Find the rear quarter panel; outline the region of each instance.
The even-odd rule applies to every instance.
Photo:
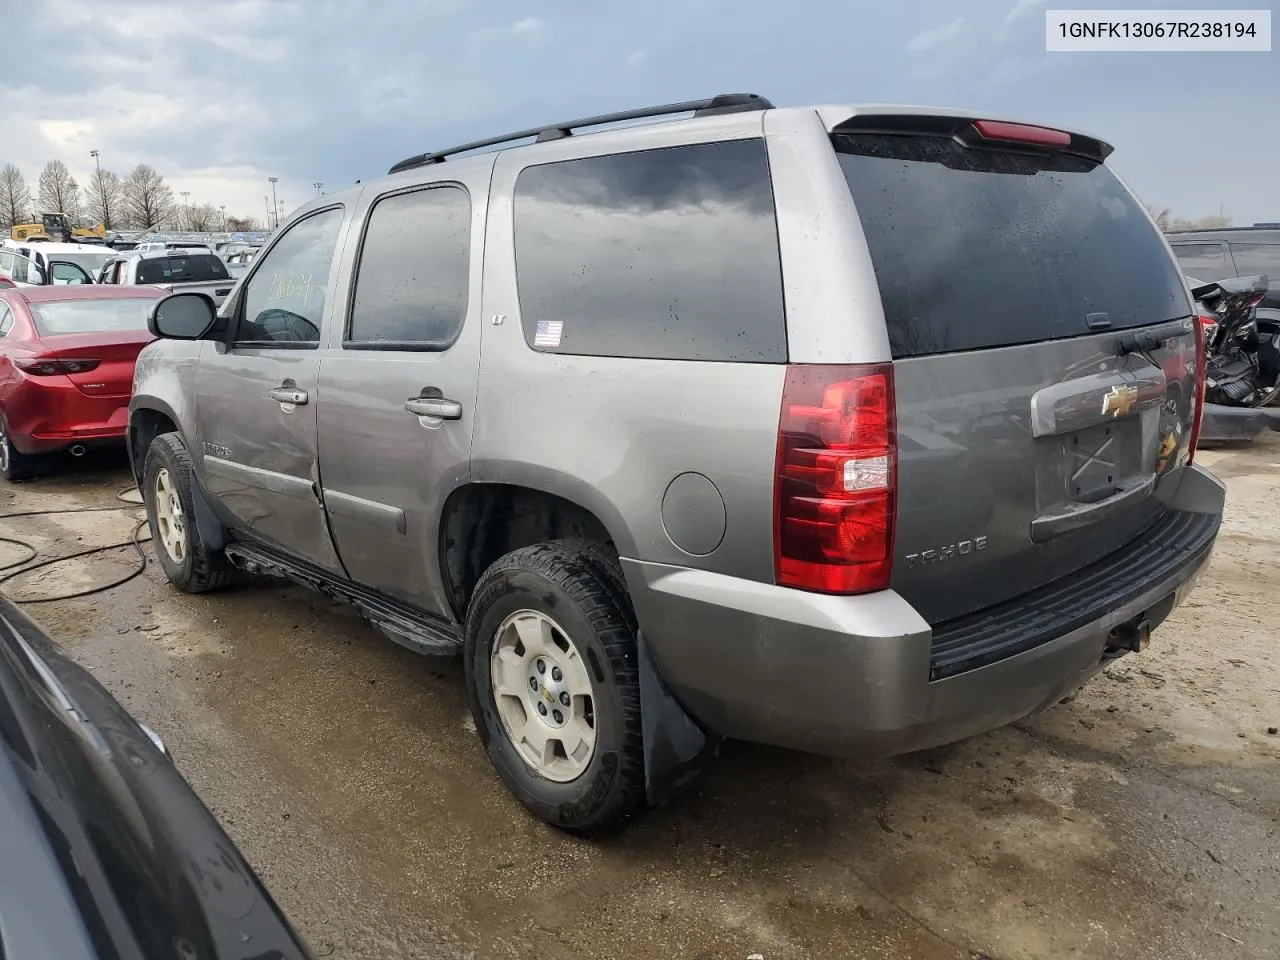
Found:
[[[559,495],[593,512],[603,522],[623,557],[707,569],[759,581],[773,580],[772,533],[773,469],[784,365],[638,359],[541,353],[526,345],[516,285],[512,195],[516,178],[525,166],[588,155],[762,136],[760,114],[744,114],[655,133],[638,128],[590,137],[591,147],[563,140],[501,155],[495,168],[486,241],[482,355],[472,455],[473,476],[476,481],[516,484]],[[711,480],[718,497],[699,478],[689,478],[696,496],[668,510],[667,520],[710,531],[723,524],[722,539],[695,555],[675,545],[664,522],[663,499],[674,479],[691,472]]]

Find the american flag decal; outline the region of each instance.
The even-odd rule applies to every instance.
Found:
[[[536,324],[534,340],[534,346],[541,347],[558,347],[561,341],[563,321],[540,321]]]

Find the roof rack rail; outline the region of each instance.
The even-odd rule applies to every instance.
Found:
[[[691,112],[696,116],[704,116],[772,109],[774,105],[764,97],[754,94],[722,94],[709,98],[606,114],[528,129],[468,143],[438,151],[416,155],[396,163],[388,172],[392,174],[422,166],[442,162],[448,157],[487,147],[530,138],[540,142],[572,136],[575,129]]]

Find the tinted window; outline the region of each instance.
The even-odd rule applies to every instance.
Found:
[[[171,256],[146,258],[140,261],[137,270],[136,282],[140,284],[223,280],[229,279],[229,275],[221,259],[212,254],[182,254]]]
[[[568,161],[528,168],[519,175],[515,189],[515,240],[519,301],[526,340],[535,348],[574,354],[681,359],[780,362],[786,360],[785,325],[775,213],[764,142],[751,140],[669,148]]]
[[[244,342],[318,343],[325,297],[343,215],[340,208],[333,208],[311,216],[291,226],[265,256],[254,275],[246,280],[236,340]]]
[[[1173,243],[1171,246],[1182,270],[1187,276],[1204,281],[1214,281],[1236,276],[1235,268],[1227,254],[1226,244],[1215,242],[1207,243]]]
[[[460,331],[468,303],[471,200],[463,189],[449,186],[386,197],[373,206],[362,248],[351,314],[349,337],[351,341],[391,341],[448,346]]]
[[[1280,282],[1280,244],[1271,244],[1240,242],[1229,243],[1236,267],[1236,275],[1241,276],[1267,275],[1272,282]]]
[[[1107,167],[1059,153],[1050,158],[966,148],[950,138],[860,134],[833,138],[867,239],[883,303],[893,356],[903,357],[1001,346],[1089,334],[1086,315],[1105,312],[1112,328],[1133,327],[1190,315],[1183,278],[1149,219]]]
[[[12,327],[14,322],[12,314],[10,310],[6,304],[0,302],[0,337],[6,337]]]

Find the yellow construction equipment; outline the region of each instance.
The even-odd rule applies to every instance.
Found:
[[[16,241],[42,240],[71,242],[73,232],[66,213],[57,212],[38,214],[40,223],[14,224],[11,229],[11,238]]]

